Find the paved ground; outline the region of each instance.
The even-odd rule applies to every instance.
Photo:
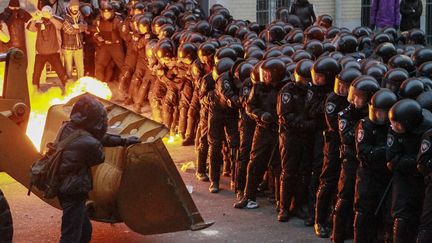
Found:
[[[328,240],[319,240],[313,235],[312,228],[307,228],[302,225],[302,221],[295,219],[287,223],[277,223],[274,207],[263,198],[258,200],[262,208],[254,210],[239,210],[232,207],[234,200],[234,193],[228,190],[228,179],[224,177],[222,186],[223,190],[218,194],[210,194],[207,189],[208,183],[200,183],[195,180],[192,168],[181,174],[186,184],[193,187],[192,196],[204,219],[208,221],[215,221],[214,225],[202,231],[186,231],[159,235],[143,236],[133,232],[123,224],[112,225],[94,222],[93,242],[328,242]],[[0,186],[6,195],[11,205],[15,229],[14,236],[14,242],[56,242],[59,238],[61,211],[51,207],[34,196],[27,197],[27,189],[3,173],[0,177]],[[168,148],[171,155],[179,168],[186,163],[193,160],[195,156],[192,147],[186,148],[171,144]]]

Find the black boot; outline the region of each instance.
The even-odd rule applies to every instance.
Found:
[[[289,209],[291,204],[291,200],[292,194],[290,190],[289,185],[286,181],[284,182],[281,178],[280,187],[280,191],[279,212],[277,218],[278,221],[283,222],[287,222],[289,219]]]
[[[217,182],[211,182],[209,189],[210,192],[213,193],[218,193],[220,191],[219,187],[219,183]]]
[[[327,238],[329,237],[329,233],[330,233],[328,228],[325,225],[321,224],[315,224],[314,227],[314,231],[316,236],[320,238]]]

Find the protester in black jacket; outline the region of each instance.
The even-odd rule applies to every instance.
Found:
[[[73,107],[70,117],[70,121],[65,123],[59,132],[58,139],[60,141],[66,138],[78,129],[82,129],[89,134],[83,135],[69,143],[63,151],[58,174],[60,182],[58,198],[63,211],[60,242],[91,242],[92,227],[87,213],[86,202],[89,193],[92,189],[92,180],[90,167],[94,166],[103,162],[105,158],[104,154],[103,147],[126,146],[140,142],[137,137],[123,138],[119,136],[107,134],[107,113],[102,104],[90,96],[83,96]]]
[[[401,20],[400,27],[401,31],[406,31],[415,28],[420,28],[420,18],[422,14],[423,9],[422,2],[421,0],[403,0],[400,2],[400,6]]]

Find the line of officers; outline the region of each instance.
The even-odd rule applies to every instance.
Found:
[[[273,192],[278,221],[285,222],[294,216],[304,219],[306,226],[314,226],[315,235],[325,238],[331,235],[334,243],[353,237],[358,242],[432,242],[432,187],[430,174],[432,170],[431,152],[432,120],[432,49],[424,47],[425,35],[422,30],[414,29],[408,32],[398,33],[392,26],[374,34],[369,28],[360,27],[352,29],[332,27],[332,18],[328,15],[319,16],[315,24],[304,29],[299,18],[283,8],[278,10],[277,20],[265,27],[252,22],[233,19],[227,9],[220,5],[214,5],[210,10],[210,17],[204,19],[194,1],[181,1],[169,4],[154,0],[152,3],[133,3],[119,30],[130,34],[125,60],[126,64],[135,57],[136,63],[121,69],[120,88],[124,96],[123,101],[141,104],[146,100],[150,103],[154,119],[160,120],[173,132],[183,136],[183,145],[195,144],[197,153],[197,179],[210,182],[209,192],[218,193],[221,173],[231,171],[231,186],[238,196],[234,208],[258,208],[257,198],[266,183]],[[113,7],[108,3],[101,5],[101,21],[113,21],[117,16]],[[104,41],[106,52],[113,52],[112,43]],[[107,28],[107,32],[112,36],[112,29]]]

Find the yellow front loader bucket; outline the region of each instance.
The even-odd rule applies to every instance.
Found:
[[[208,227],[213,224],[204,222],[169,154],[161,140],[168,130],[165,126],[103,99],[98,98],[108,111],[108,132],[122,136],[138,136],[143,143],[125,147],[105,148],[105,162],[93,168],[93,190],[89,196],[92,202],[91,218],[98,221],[112,223],[123,222],[133,230],[141,234],[155,234],[186,230],[198,230]],[[80,97],[76,97],[66,104],[52,106],[48,112],[41,147],[42,152],[47,143],[53,141],[63,121],[67,121],[74,104]],[[6,158],[0,158],[0,161],[16,161],[21,164],[17,167],[13,164],[4,169],[25,186],[28,186],[28,173],[31,163],[40,155],[34,150],[27,151],[21,155],[18,149],[14,149],[16,156],[21,156],[18,161],[10,155]],[[15,125],[16,131],[12,129],[6,134],[2,134],[3,129],[9,129],[0,125],[0,141],[7,141],[7,137],[2,136],[18,132],[19,128]],[[14,141],[25,140],[25,144],[31,144],[22,132]],[[12,122],[0,116],[0,124],[6,121],[7,126],[13,126]],[[59,207],[56,200],[46,201],[54,206]],[[2,149],[8,148],[1,142]],[[36,189],[35,194],[39,195]]]

